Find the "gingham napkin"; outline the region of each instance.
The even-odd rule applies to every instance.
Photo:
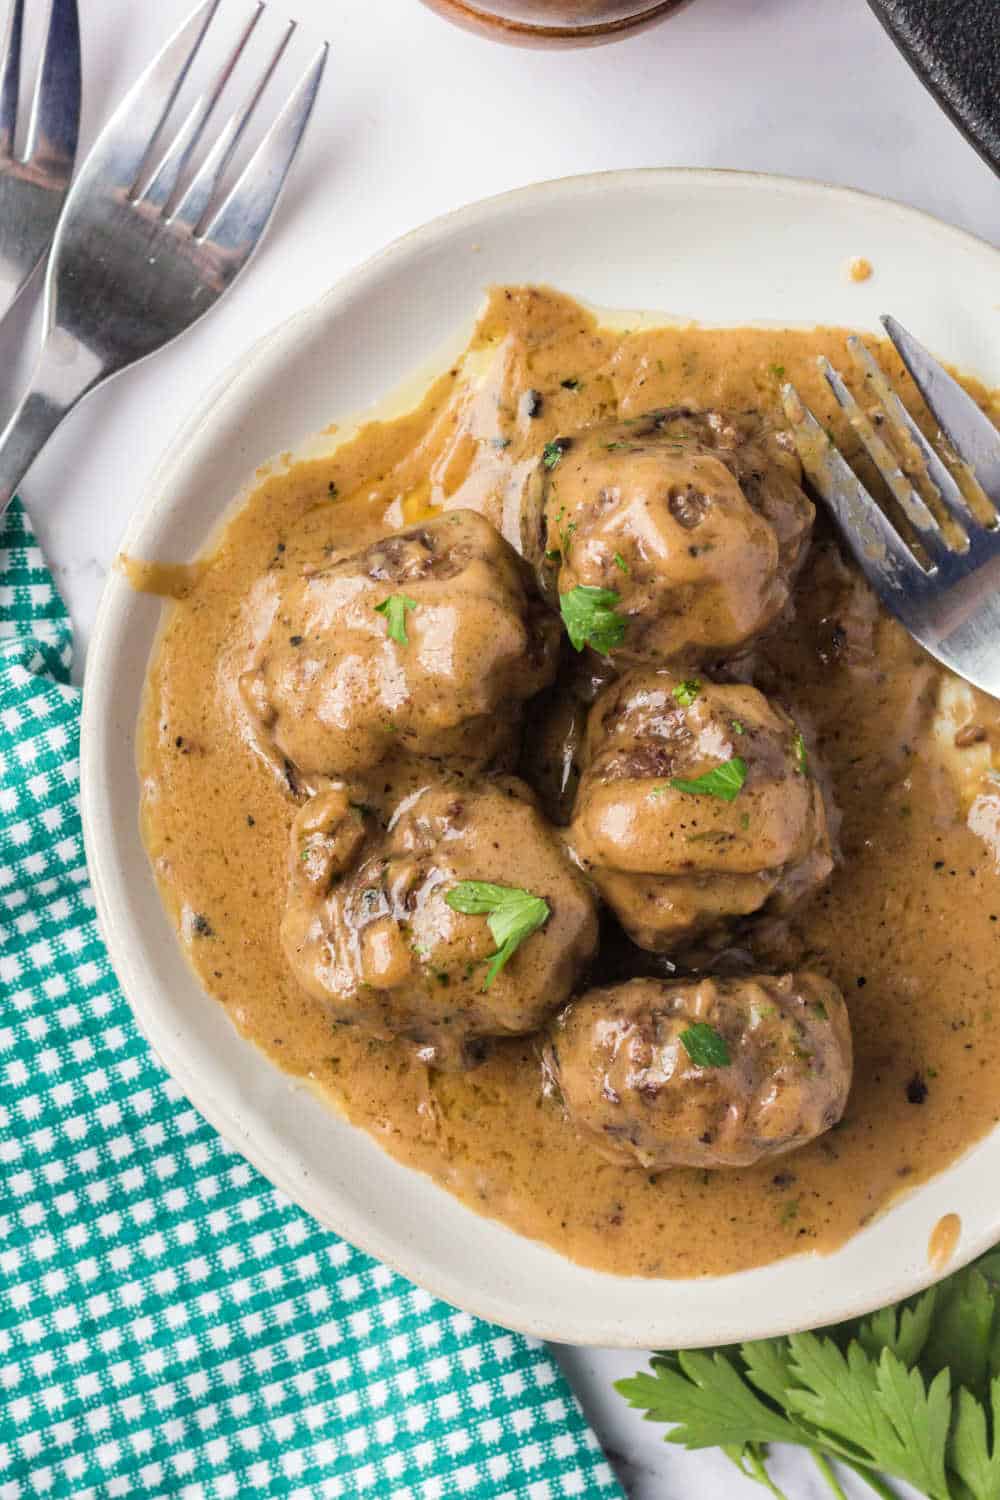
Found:
[[[72,643],[68,618],[21,509],[15,504],[0,527],[0,1497],[164,1496],[193,1500],[249,1495],[427,1500],[456,1496],[557,1500],[562,1496],[622,1497],[609,1466],[555,1364],[539,1344],[456,1312],[320,1228],[224,1144],[183,1098],[139,1036],[97,933],[86,876],[77,799],[79,692],[68,683]]]

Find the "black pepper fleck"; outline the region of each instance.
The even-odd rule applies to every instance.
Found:
[[[928,1095],[928,1087],[920,1073],[915,1073],[906,1086],[906,1095],[908,1102],[914,1105],[921,1105],[926,1099]]]

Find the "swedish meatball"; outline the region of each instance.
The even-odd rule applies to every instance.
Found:
[[[387,537],[355,555],[293,578],[284,590],[253,670],[241,679],[241,691],[262,737],[303,774],[348,777],[376,766],[389,753],[452,758],[471,767],[484,767],[509,743],[517,730],[522,703],[551,681],[557,660],[558,625],[535,596],[529,569],[487,521],[470,511],[456,511]]]
[[[674,408],[631,421],[595,426],[558,441],[540,467],[542,527],[537,552],[544,552],[542,575],[555,570],[554,589],[562,597],[579,586],[613,591],[619,598],[617,612],[625,621],[624,638],[611,654],[622,661],[657,663],[696,661],[735,650],[772,623],[787,601],[791,582],[810,535],[815,510],[801,488],[797,460],[747,422],[721,415]]]
[[[834,1125],[844,1113],[851,1081],[852,1043],[846,1007],[837,987],[817,974],[807,972],[690,982],[643,979],[589,992],[570,1003],[550,1025],[543,1056],[548,1088],[560,1096],[569,1118],[606,1158],[620,1165],[657,1169],[675,1166],[738,1167],[800,1147]]]
[[[606,688],[595,702],[588,723],[583,770],[568,836],[572,848],[633,941],[646,950],[665,952],[731,918],[755,912],[769,901],[773,910],[786,909],[826,879],[832,867],[823,798],[810,770],[805,744],[791,718],[752,687],[681,678],[665,670],[634,669]]]
[[[537,811],[526,786],[512,777],[467,783],[454,776],[417,792],[403,803],[385,831],[367,809],[352,803],[347,785],[334,785],[315,797],[300,811],[293,828],[288,893],[281,934],[286,959],[302,987],[326,1002],[337,1020],[359,1023],[382,1037],[400,1036],[416,1044],[423,1059],[445,1068],[475,1061],[485,1039],[533,1032],[566,999],[598,945],[594,898]],[[528,892],[545,902],[549,913],[491,978],[498,946],[485,914],[466,915],[445,899],[460,883],[472,880]]]

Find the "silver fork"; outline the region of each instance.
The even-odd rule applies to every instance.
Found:
[[[973,505],[860,339],[847,340],[874,406],[862,408],[827,359],[819,363],[838,401],[913,530],[927,561],[922,562],[857,476],[791,385],[783,387],[784,406],[806,474],[835,516],[848,547],[880,599],[930,654],[980,689],[1000,698],[1000,434],[960,384],[891,316],[882,322],[952,451],[972,483]]]
[[[81,97],[80,40],[76,0],[52,0],[48,25],[36,79],[24,151],[15,155],[25,0],[12,0],[0,66],[0,318],[5,314],[48,249],[70,182],[77,148]]]
[[[84,396],[121,370],[155,352],[193,324],[218,301],[246,265],[267,224],[301,140],[318,92],[328,49],[322,47],[229,192],[221,190],[224,174],[289,40],[293,21],[248,97],[217,134],[197,172],[185,183],[185,168],[203,138],[217,102],[265,6],[258,2],[217,74],[168,143],[160,140],[165,122],[221,1],[204,0],[134,85],[103,130],[73,183],[57,228],[46,281],[45,335],[30,387],[0,438],[0,516],[52,431]]]

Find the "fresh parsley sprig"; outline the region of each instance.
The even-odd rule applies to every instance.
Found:
[[[779,1441],[808,1449],[834,1496],[844,1499],[830,1460],[851,1469],[885,1500],[895,1500],[887,1479],[906,1481],[931,1500],[1000,1500],[1000,1252],[995,1251],[928,1291],[869,1317],[816,1332],[751,1342],[723,1351],[687,1351],[654,1355],[650,1372],[617,1382],[618,1392],[650,1420],[669,1425],[665,1440],[693,1449],[719,1446],[743,1473],[766,1486],[778,1500],[783,1496],[767,1471],[768,1445]]]
[[[578,585],[560,596],[560,610],[572,646],[579,652],[588,644],[600,654],[606,656],[623,642],[626,629],[626,619],[614,611],[622,599],[618,591],[587,585]]]
[[[694,779],[672,777],[667,786],[655,788],[653,796],[663,795],[670,789],[693,795],[706,795],[730,802],[738,796],[747,778],[748,770],[745,760],[741,757],[734,757]]]
[[[385,616],[387,623],[387,633],[390,639],[402,645],[409,645],[406,627],[406,613],[417,608],[417,602],[404,594],[393,594],[374,607],[375,612]]]
[[[797,774],[809,775],[809,765],[807,749],[802,732],[797,730],[793,739],[792,747],[795,760]]]
[[[454,910],[466,915],[487,915],[489,929],[498,948],[491,960],[483,986],[484,991],[488,989],[522,942],[546,923],[552,912],[544,899],[526,890],[483,881],[462,881],[445,894],[445,901]]]
[[[671,694],[680,706],[689,707],[694,703],[700,694],[702,687],[701,681],[695,677],[681,681],[671,689]]]
[[[703,1068],[715,1068],[728,1067],[732,1061],[730,1051],[725,1038],[710,1024],[703,1022],[696,1022],[680,1033],[680,1040],[692,1062],[697,1066]]]

